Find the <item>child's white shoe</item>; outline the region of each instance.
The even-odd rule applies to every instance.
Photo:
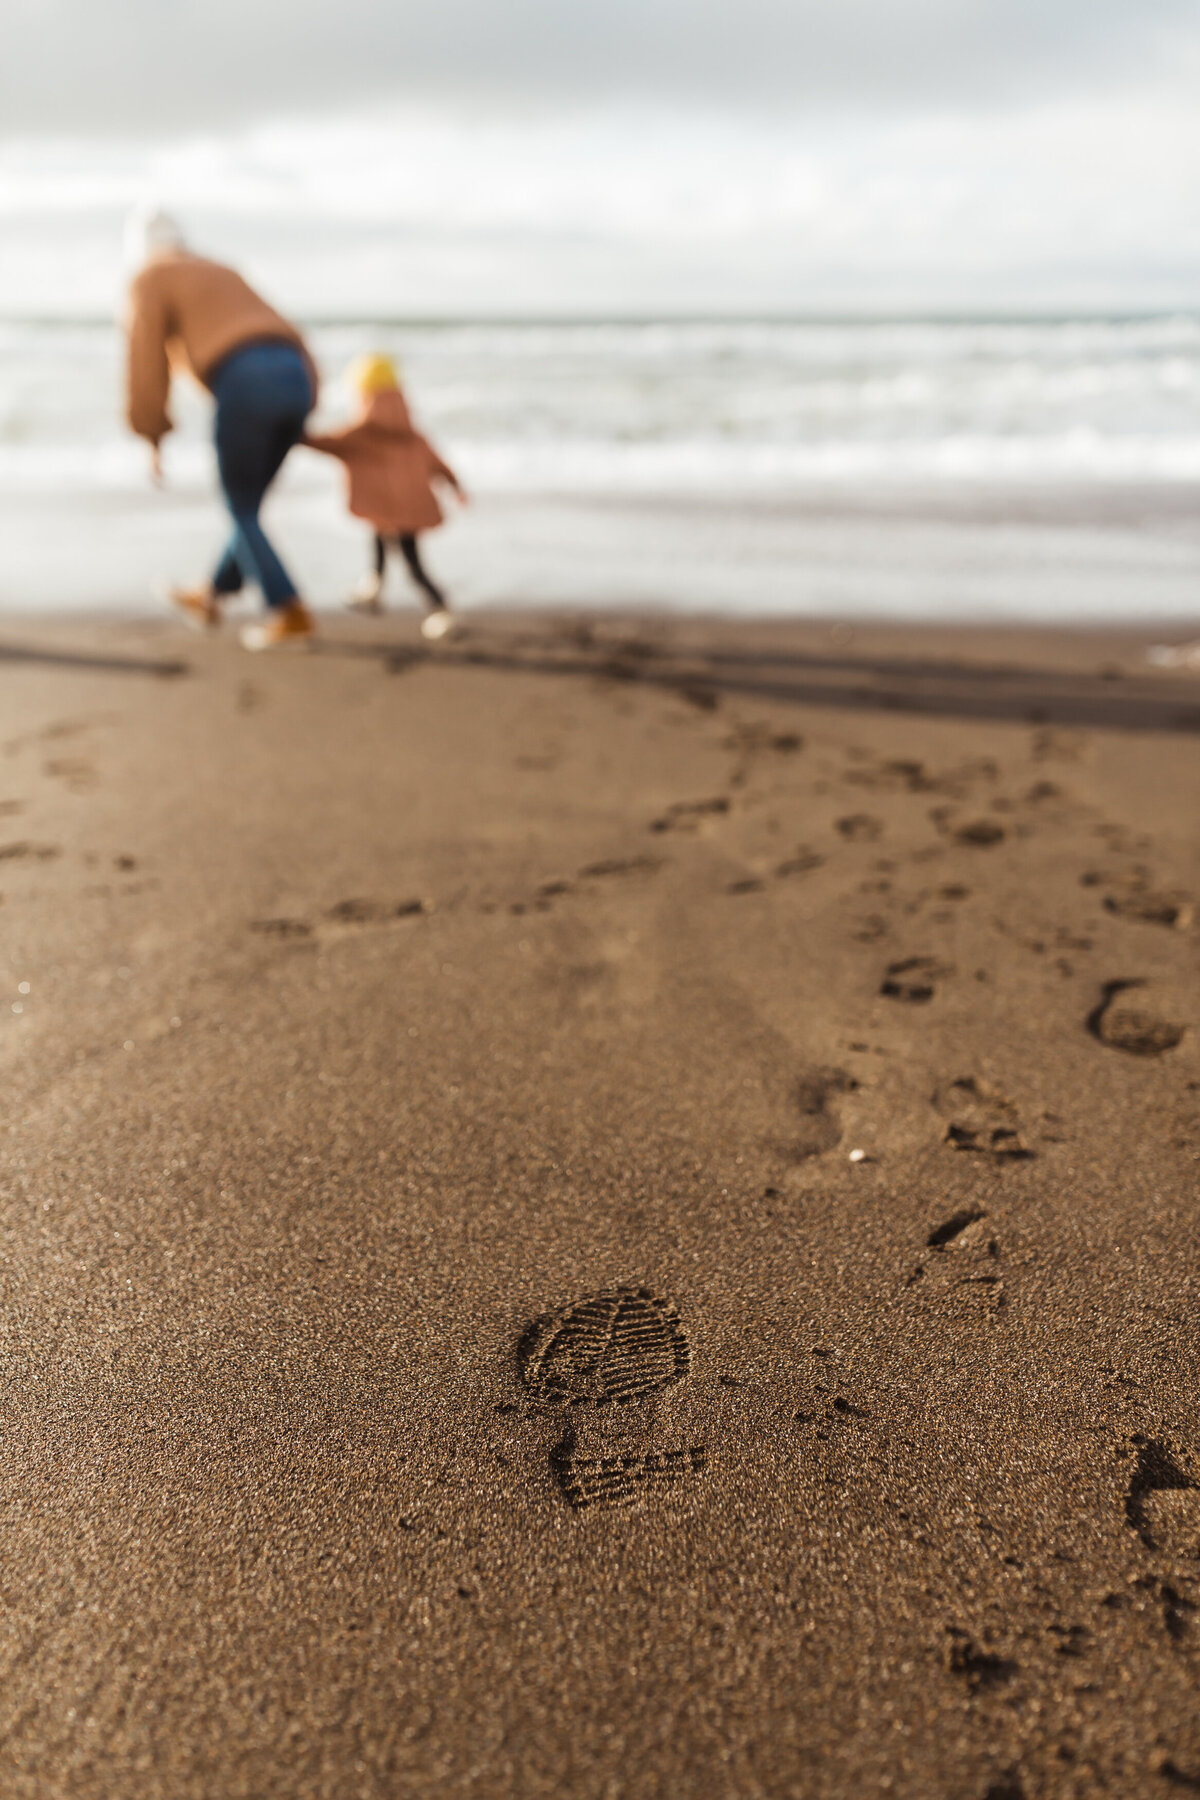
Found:
[[[1175,668],[1200,669],[1200,640],[1193,640],[1177,645],[1153,645],[1146,651],[1146,660],[1154,666]]]
[[[449,635],[455,629],[456,619],[447,609],[440,608],[426,615],[420,626],[421,634],[427,641],[438,641]]]
[[[347,609],[370,614],[379,614],[383,609],[382,597],[383,583],[381,576],[373,574],[368,574],[361,579],[346,602]]]

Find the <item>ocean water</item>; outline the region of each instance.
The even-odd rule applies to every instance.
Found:
[[[926,617],[1187,618],[1200,596],[1200,316],[1002,321],[765,321],[310,324],[310,340],[326,378],[321,415],[334,420],[351,404],[339,374],[359,349],[384,348],[400,358],[416,413],[471,490],[475,504],[441,533],[430,554],[465,605],[512,603]],[[154,584],[201,573],[220,536],[204,395],[179,385],[165,493],[148,488],[145,451],[120,425],[121,343],[110,324],[0,322],[0,605],[10,608],[154,606]],[[292,456],[271,507],[281,546],[316,603],[334,603],[360,571],[363,529],[345,517],[337,468],[308,452]]]

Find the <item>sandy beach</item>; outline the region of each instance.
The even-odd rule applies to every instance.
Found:
[[[0,1790],[17,1800],[466,1797],[703,1800],[1046,1800],[1200,1792],[1200,1515],[1198,1153],[1200,678],[1146,668],[1143,635],[483,615],[431,655],[408,615],[330,624],[316,652],[255,659],[161,623],[8,619],[0,630],[0,992],[4,1597],[0,1618]]]

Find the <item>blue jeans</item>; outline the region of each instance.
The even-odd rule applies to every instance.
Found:
[[[296,587],[264,534],[258,516],[265,494],[289,451],[298,441],[314,401],[307,366],[294,344],[263,342],[243,346],[226,357],[208,379],[216,401],[214,436],[220,483],[235,528],[212,580],[216,594],[236,593],[248,579],[258,583],[268,607],[284,607],[296,598]]]

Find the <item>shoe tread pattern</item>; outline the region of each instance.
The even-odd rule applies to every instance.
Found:
[[[541,1401],[549,1405],[610,1406],[627,1405],[684,1380],[690,1367],[690,1348],[675,1305],[646,1289],[622,1287],[587,1298],[535,1322],[522,1340],[518,1353],[523,1384]]]

